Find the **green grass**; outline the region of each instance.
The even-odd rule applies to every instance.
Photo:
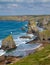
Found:
[[[49,37],[50,37],[50,30],[47,30],[43,31],[43,33]]]
[[[19,61],[14,64],[9,64],[12,65],[50,65],[50,56],[48,58],[48,55],[50,55],[50,45],[49,43],[48,45],[46,45],[44,49],[40,51],[38,51],[26,57]]]

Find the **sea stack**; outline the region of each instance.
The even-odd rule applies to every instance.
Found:
[[[16,48],[16,46],[12,36],[11,35],[9,36],[3,40],[2,39],[2,44],[1,48],[4,50],[8,50]]]

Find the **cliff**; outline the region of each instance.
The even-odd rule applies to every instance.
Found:
[[[39,32],[39,36],[41,41],[43,40],[44,41],[48,41],[46,40],[50,41],[50,30],[45,30],[41,32]]]
[[[9,36],[3,40],[2,39],[2,44],[1,48],[4,50],[8,50],[11,49],[16,48],[15,42],[14,41],[11,35]]]

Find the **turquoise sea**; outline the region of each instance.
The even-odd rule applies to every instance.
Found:
[[[24,21],[20,21],[10,20],[0,20],[0,39],[2,39],[6,37],[12,33],[12,35],[17,35],[21,33],[26,33],[28,29],[27,24],[28,26],[28,21],[22,22]]]

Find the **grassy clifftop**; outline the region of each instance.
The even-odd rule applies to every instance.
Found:
[[[30,55],[24,58],[20,61],[19,61],[14,64],[9,64],[12,65],[50,65],[50,44],[49,44],[45,46],[44,49],[41,50],[36,52],[36,53]]]

